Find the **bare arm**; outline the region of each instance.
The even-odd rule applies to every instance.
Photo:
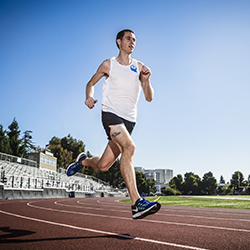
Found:
[[[151,85],[150,80],[149,78],[151,74],[151,70],[140,62],[137,63],[139,63],[140,77],[141,84],[145,98],[148,102],[151,102],[153,100],[154,92],[154,91]]]
[[[85,104],[91,109],[92,109],[97,101],[98,100],[94,100],[94,87],[97,82],[104,76],[108,77],[109,72],[110,68],[110,60],[108,59],[109,60],[105,60],[99,67],[96,72],[92,77],[88,83],[87,82],[86,89],[86,99]]]

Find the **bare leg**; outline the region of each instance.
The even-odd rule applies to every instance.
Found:
[[[136,182],[135,171],[133,165],[133,158],[135,149],[135,145],[130,135],[127,130],[123,124],[118,124],[120,125],[114,125],[110,126],[111,130],[110,134],[112,139],[120,149],[122,155],[121,156],[120,167],[121,173],[124,179],[126,186],[128,189],[133,205],[136,201],[136,200],[140,198],[140,196],[138,192]]]
[[[120,154],[121,153],[120,169],[131,198],[133,205],[140,197],[137,188],[136,182],[135,171],[133,165],[133,158],[135,149],[135,145],[130,135],[127,130],[123,124],[116,125],[110,125],[111,130],[110,134],[112,139],[109,142],[102,156],[101,157],[97,156],[92,158],[87,158],[81,162],[83,166],[91,166],[92,168],[99,169],[102,171],[106,171],[109,169]]]
[[[90,158],[86,158],[82,163],[83,166],[89,166],[96,169],[100,169],[102,171],[106,171],[109,169],[120,154],[120,150],[113,141],[109,141],[103,154],[101,157],[97,156]]]

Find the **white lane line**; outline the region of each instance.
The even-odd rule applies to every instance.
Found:
[[[106,231],[102,231],[88,228],[84,228],[71,225],[44,220],[39,219],[25,216],[20,215],[7,212],[0,210],[1,213],[20,218],[24,219],[53,225],[58,226],[65,227],[73,229],[87,231],[95,233],[103,234],[107,235],[111,235],[123,238],[137,240],[146,242],[170,246],[187,249],[198,250],[209,250],[207,249],[201,248],[178,244],[167,242],[160,241],[149,239],[130,236],[126,235],[122,235],[117,233],[114,233]]]
[[[96,200],[96,202],[104,206],[109,206],[113,205],[111,206],[116,206],[118,207],[123,206],[127,204],[128,206],[128,207],[132,205],[129,203],[121,203],[117,201],[115,205],[114,203],[103,202],[99,200]],[[81,201],[83,200],[78,200],[77,203],[82,204],[95,204],[93,203],[88,203]]]
[[[78,203],[81,205],[76,206],[78,205],[71,205],[58,203],[56,200],[54,203],[59,206],[73,207],[77,208],[81,208],[93,210],[108,211],[113,211],[118,212],[116,211],[122,212],[129,213],[127,212],[131,213],[131,211],[127,210],[122,210],[118,209],[120,210],[114,209],[107,209],[96,207],[88,207],[83,204],[84,203]],[[88,205],[90,205],[89,203]]]
[[[235,221],[250,222],[250,220],[246,219],[241,219],[227,218],[211,217],[207,216],[209,217],[202,216],[190,215],[183,215],[175,214],[165,213],[162,215],[166,216],[177,217],[181,217],[188,218],[188,217],[192,218],[196,218],[200,219],[200,218],[204,220],[204,219],[207,220],[222,220],[231,221]],[[161,212],[163,212],[162,210]]]
[[[191,227],[204,228],[220,230],[234,231],[239,232],[243,232],[250,233],[250,230],[244,229],[233,228],[221,227],[211,226],[196,224],[183,223],[173,222],[163,221],[151,220],[143,219],[142,222],[146,222],[164,224],[175,225]],[[65,213],[69,213],[85,215],[89,216],[102,217],[111,219],[112,218],[117,219],[130,220],[130,221],[133,219],[126,217],[121,217],[108,215],[96,214],[80,212],[77,212],[65,210],[61,210],[49,208],[41,207],[29,204],[35,202],[30,202],[26,204],[31,207],[40,209],[52,211]]]
[[[212,213],[218,215],[236,216],[239,216],[239,212],[241,217],[242,216],[250,216],[250,213],[248,209],[237,209],[237,213],[235,210],[236,209],[231,209],[231,211],[228,211],[229,208],[225,208],[224,211],[219,212],[218,210],[216,213],[216,209],[218,208],[214,208],[211,207],[207,209],[212,209],[210,210],[205,210],[206,208],[204,207],[184,207],[183,205],[182,209],[180,208],[176,208],[174,205],[173,207],[166,205],[164,205],[164,210],[169,211],[174,211],[186,213],[201,212],[198,210],[202,210],[202,213],[205,214],[211,214],[211,210],[212,211],[213,211]],[[223,208],[219,208],[220,209],[224,210],[223,209]],[[193,210],[190,209],[193,208]]]
[[[231,221],[235,221],[250,222],[250,220],[244,219],[225,218],[211,217],[200,216],[190,215],[182,215],[166,213],[163,213],[164,210],[160,209],[161,213],[158,213],[155,215],[160,216],[165,216],[176,217],[193,218],[201,219],[206,220],[216,220]],[[88,209],[95,210],[102,210],[106,211],[107,209],[100,208],[96,207],[89,207],[85,206],[85,204],[79,201],[76,202],[80,205],[84,205],[84,207],[82,206],[69,205],[65,204],[59,203],[61,201],[56,201],[55,204],[61,206],[72,207]],[[131,212],[128,210],[120,210],[119,208],[119,212]],[[118,210],[112,209],[108,209],[108,211],[116,211]],[[111,206],[114,207],[114,205]],[[87,204],[90,205],[92,204]],[[119,207],[121,207],[120,205]]]
[[[178,211],[176,212],[180,211],[184,213],[196,212],[198,211],[191,211],[184,208],[188,208],[186,207],[183,207],[183,209],[171,209],[171,205],[170,208],[166,205],[165,205],[161,207],[161,212],[167,212],[163,215],[171,216],[175,216],[197,218],[213,219],[218,220],[224,220],[241,221],[250,222],[250,220],[248,219],[240,219],[242,218],[237,219],[237,216],[239,216],[239,213],[229,212],[228,211],[222,212],[216,212],[206,211],[202,211],[203,214],[207,214],[220,215],[232,216],[236,217],[234,219],[228,218],[224,217],[226,218],[208,217],[204,217],[203,215],[199,216],[189,215],[184,214],[182,215],[169,214],[169,212],[167,211],[173,212]],[[129,205],[130,203],[119,202],[119,200],[115,200],[113,201],[115,202],[111,203],[105,202],[98,200],[95,201],[102,204],[102,205],[109,206],[112,204],[113,208],[114,206],[121,207],[119,206],[123,204],[127,204]],[[243,211],[246,213],[242,214],[242,210],[240,216],[244,216],[245,215],[249,217],[250,219],[250,213],[247,213],[247,211]],[[77,203],[82,204],[87,204],[83,202],[79,200],[78,199]],[[115,206],[113,203],[116,203]],[[199,208],[197,207],[193,207],[194,208]],[[191,207],[187,207],[190,208],[193,208]]]

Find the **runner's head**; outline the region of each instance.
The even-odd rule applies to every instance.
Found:
[[[119,31],[116,37],[116,44],[119,49],[120,49],[119,45],[117,41],[117,40],[121,40],[121,42],[125,34],[125,32],[129,32],[134,34],[134,32],[132,30],[128,29],[123,29],[125,30],[121,30],[120,33]]]

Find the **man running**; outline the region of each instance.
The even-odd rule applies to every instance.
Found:
[[[83,152],[78,155],[76,162],[71,164],[68,168],[66,173],[69,177],[74,174],[84,166],[90,166],[103,171],[107,171],[118,157],[121,153],[120,164],[120,169],[132,201],[132,215],[133,219],[140,219],[150,214],[156,213],[161,207],[160,203],[156,202],[150,202],[141,197],[137,189],[135,173],[133,165],[133,158],[135,150],[135,145],[131,137],[131,134],[135,125],[137,116],[137,104],[141,90],[142,89],[146,100],[150,103],[153,99],[154,91],[151,85],[150,80],[151,70],[142,63],[130,57],[135,47],[136,39],[133,31],[127,29],[119,32],[116,38],[116,43],[119,49],[119,53],[118,57],[104,60],[86,86],[86,99],[85,103],[89,109],[93,109],[97,101],[94,98],[94,85],[104,76],[106,78],[102,88],[103,97],[102,102],[102,123],[108,137],[108,143],[101,157],[97,156],[91,158],[87,158],[85,153]]]

